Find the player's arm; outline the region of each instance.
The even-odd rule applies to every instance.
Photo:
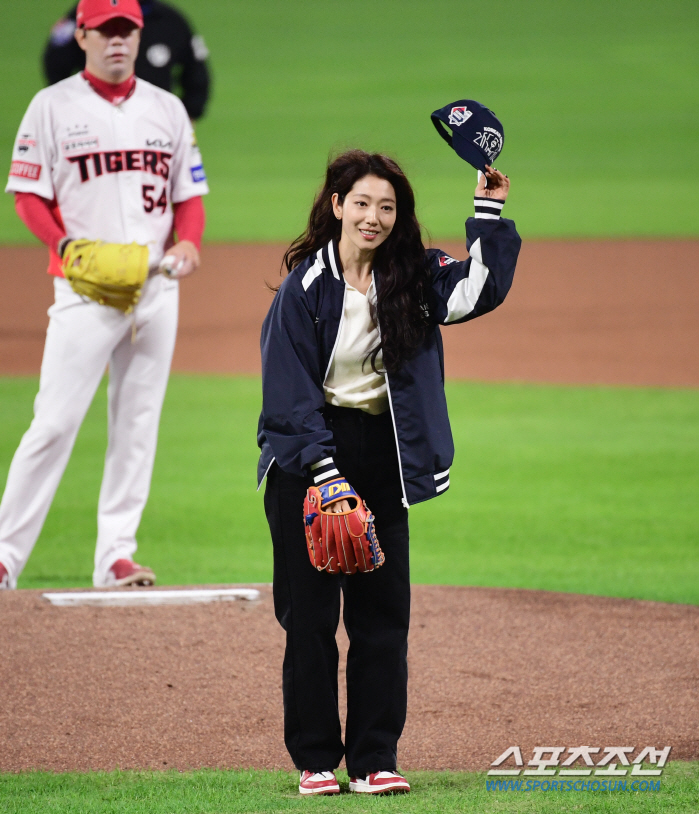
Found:
[[[36,194],[23,192],[15,192],[15,208],[20,218],[31,232],[41,241],[60,256],[69,240],[61,222],[54,203]]]
[[[178,243],[168,249],[162,264],[176,268],[175,276],[179,277],[191,274],[199,266],[199,250],[204,229],[205,221],[202,196],[209,192],[201,156],[193,131],[191,123],[181,101],[172,97],[172,102],[176,105],[172,115],[176,118],[176,130],[177,134],[172,164],[172,180],[171,197],[174,213],[174,228],[178,238]]]
[[[186,276],[197,270],[200,264],[200,255],[201,243],[205,226],[205,212],[202,198],[198,196],[174,204],[174,229],[177,235],[178,242],[168,249],[162,264],[165,267],[171,267],[171,273],[178,278]]]
[[[55,199],[56,195],[52,179],[51,169],[55,161],[55,145],[49,121],[45,97],[46,91],[40,91],[31,102],[22,120],[14,145],[9,176],[5,191],[14,195],[16,211],[29,230],[54,252],[58,253],[60,241],[65,241],[66,234]]]
[[[480,176],[474,197],[475,215],[466,222],[468,252],[472,255],[465,261],[458,261],[440,250],[428,250],[432,284],[432,299],[430,309],[433,319],[444,325],[460,323],[489,312],[502,303],[511,286],[521,242],[513,221],[500,216],[510,188],[509,178],[490,167],[486,176]]]

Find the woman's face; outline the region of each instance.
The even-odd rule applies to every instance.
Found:
[[[394,227],[396,219],[396,196],[392,184],[386,180],[373,175],[367,175],[357,181],[341,204],[337,192],[331,197],[335,216],[342,220],[342,233],[351,243],[361,250],[374,250],[384,242]]]

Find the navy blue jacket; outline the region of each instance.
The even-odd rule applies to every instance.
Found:
[[[470,258],[460,262],[437,249],[427,249],[432,284],[429,312],[431,327],[422,346],[400,371],[385,376],[399,455],[405,507],[436,496],[447,490],[454,450],[444,390],[443,348],[439,326],[462,323],[493,310],[503,301],[510,288],[521,243],[513,221],[489,215],[477,216],[466,222],[467,242]],[[308,478],[313,465],[332,457],[336,449],[332,434],[326,427],[322,412],[325,402],[323,385],[329,371],[344,310],[345,283],[337,256],[337,244],[332,242],[299,265],[285,278],[263,323],[261,341],[263,389],[263,405],[259,423],[258,441],[261,451],[257,472],[260,485],[274,460],[284,471]],[[374,280],[380,290],[380,274]]]

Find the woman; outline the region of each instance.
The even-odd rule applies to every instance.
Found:
[[[312,208],[306,231],[289,247],[284,260],[289,273],[277,293],[262,328],[263,402],[258,439],[261,449],[259,481],[267,477],[265,507],[274,547],[274,611],[287,636],[283,673],[285,743],[301,776],[299,791],[304,794],[340,792],[334,773],[344,753],[352,791],[367,793],[409,791],[408,782],[396,772],[397,743],[405,723],[407,699],[407,645],[410,599],[407,507],[447,491],[453,446],[443,386],[443,358],[439,326],[467,321],[496,308],[509,290],[521,241],[512,222],[499,217],[509,189],[509,179],[491,167],[476,187],[476,216],[466,222],[470,259],[462,263],[438,250],[423,248],[411,185],[397,164],[388,157],[353,149],[328,165],[325,183]],[[341,476],[352,485],[372,511],[386,564],[370,573],[347,576],[315,571],[308,559],[302,515],[306,489]],[[338,710],[338,653],[335,636],[339,620],[341,591],[344,598],[343,619],[350,643],[347,661],[347,719],[344,747]]]

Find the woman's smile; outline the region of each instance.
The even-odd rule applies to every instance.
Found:
[[[362,229],[360,228],[359,230],[363,237],[368,240],[374,240],[379,233],[377,230]]]

